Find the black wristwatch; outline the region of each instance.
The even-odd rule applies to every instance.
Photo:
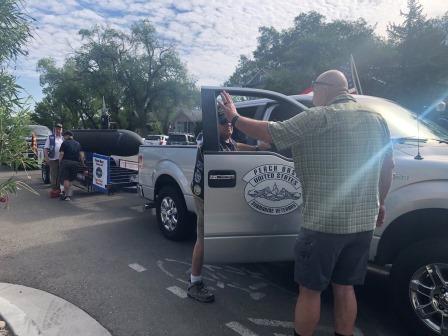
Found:
[[[240,116],[238,114],[234,116],[231,121],[231,124],[234,128],[235,126],[235,125]]]

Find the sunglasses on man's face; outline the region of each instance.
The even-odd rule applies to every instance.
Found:
[[[312,87],[314,87],[318,85],[327,86],[333,86],[333,84],[328,83],[320,81],[312,81]]]

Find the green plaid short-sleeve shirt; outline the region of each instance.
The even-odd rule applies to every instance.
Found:
[[[379,180],[382,163],[386,155],[392,155],[392,149],[389,130],[383,117],[378,113],[358,103],[349,95],[337,96],[332,105],[314,108],[299,114],[286,121],[269,123],[269,129],[275,146],[280,150],[291,147],[296,171],[302,183],[304,199],[303,205],[304,227],[311,230],[328,233],[341,234],[355,233],[373,230],[379,210]]]

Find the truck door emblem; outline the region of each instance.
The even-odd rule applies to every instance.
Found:
[[[248,172],[242,179],[247,183],[245,187],[245,198],[248,205],[258,212],[269,215],[282,215],[287,214],[297,209],[302,203],[302,188],[299,180],[295,173],[294,168],[284,165],[279,164],[275,165],[270,164],[257,167]]]

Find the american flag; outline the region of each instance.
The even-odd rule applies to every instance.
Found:
[[[351,62],[347,62],[337,69],[340,71],[344,74],[347,80],[348,84],[348,92],[352,94],[358,94],[358,90],[356,84],[355,85],[355,80],[353,72],[353,68]]]
[[[338,68],[337,70],[341,71],[345,76],[348,82],[348,92],[352,94],[362,94],[362,90],[361,90],[359,81],[357,78],[356,68],[353,57],[354,56],[350,55],[350,60]],[[312,85],[301,92],[301,94],[311,94],[313,91]]]

